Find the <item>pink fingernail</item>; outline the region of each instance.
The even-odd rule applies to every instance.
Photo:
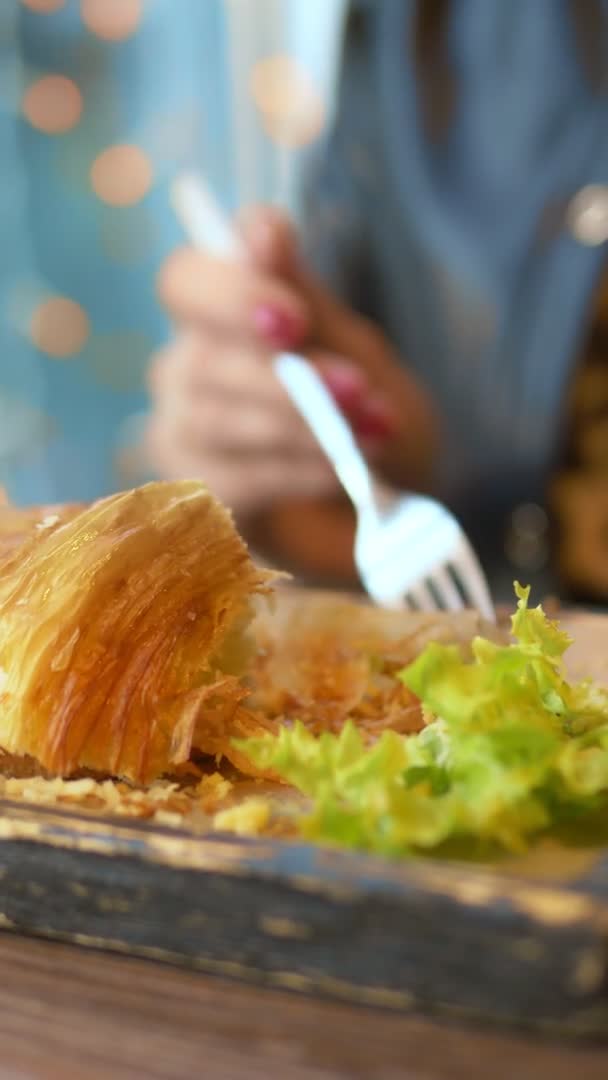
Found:
[[[337,402],[341,407],[346,409],[361,405],[361,399],[367,388],[367,381],[363,373],[351,365],[345,364],[332,364],[324,368],[321,372],[323,380]]]
[[[397,427],[397,418],[391,405],[382,397],[372,397],[363,403],[353,420],[353,426],[358,436],[362,438],[388,438],[395,434]]]
[[[297,340],[302,332],[302,324],[298,316],[272,306],[265,305],[259,307],[255,310],[253,319],[255,330],[271,344],[276,346],[283,347],[293,345]]]

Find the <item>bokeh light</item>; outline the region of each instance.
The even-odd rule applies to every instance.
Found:
[[[302,147],[312,142],[322,133],[325,123],[325,107],[321,96],[311,75],[296,59],[284,54],[278,54],[258,61],[251,71],[251,92],[265,131],[274,142],[294,148]]]
[[[55,12],[65,6],[66,0],[21,0],[22,4],[29,9],[37,13],[46,14],[50,14]]]
[[[74,356],[81,351],[89,335],[89,319],[83,307],[68,297],[54,296],[43,300],[35,309],[31,318],[30,329],[31,340],[39,350],[54,358],[68,358]]]
[[[109,147],[98,155],[91,167],[90,177],[93,190],[101,201],[113,206],[131,206],[143,199],[151,187],[153,176],[152,166],[148,157],[138,146],[127,144],[122,144]]]
[[[34,128],[49,135],[63,134],[76,126],[81,118],[83,106],[82,94],[74,81],[62,75],[48,75],[39,79],[28,88],[22,99],[21,106],[23,115]]]
[[[142,0],[81,0],[81,15],[83,22],[88,29],[97,36],[108,41],[118,41],[129,37],[136,31],[141,21],[143,10]]]

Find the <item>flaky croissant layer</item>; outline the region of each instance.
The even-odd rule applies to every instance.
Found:
[[[242,694],[229,657],[240,654],[252,594],[266,590],[270,576],[255,566],[228,513],[199,481],[185,482],[155,483],[110,497],[33,527],[20,545],[5,552],[0,559],[0,747],[14,754],[30,754],[48,771],[66,777],[81,767],[145,783],[189,758],[193,733],[207,706],[214,715],[235,709]]]

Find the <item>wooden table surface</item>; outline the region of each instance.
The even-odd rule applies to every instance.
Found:
[[[140,1077],[168,1080],[204,1076],[206,1080],[332,1080],[372,1077],[376,1080],[530,1080],[604,1080],[608,1074],[608,1046],[583,1047],[418,1017],[383,1013],[230,982],[158,964],[0,932],[0,1077],[4,1080],[39,1078],[50,1080],[136,1080]]]

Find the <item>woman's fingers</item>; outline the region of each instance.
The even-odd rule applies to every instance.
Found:
[[[158,281],[159,295],[174,321],[195,327],[208,327],[229,340],[256,347],[290,348],[303,340],[309,332],[309,314],[305,300],[290,286],[277,278],[259,271],[246,260],[239,263],[219,260],[196,250],[185,248],[173,253],[162,267]]]
[[[330,467],[322,456],[286,457],[272,453],[224,453],[217,449],[201,451],[199,446],[190,444],[187,438],[176,438],[169,427],[158,417],[154,417],[149,426],[146,437],[148,457],[153,464],[167,479],[196,478],[203,480],[238,516],[258,512],[275,501],[295,497],[324,497],[336,491],[336,480]]]
[[[238,513],[257,511],[271,500],[295,495],[322,496],[337,489],[336,477],[310,432],[286,396],[267,361],[257,354],[240,351],[211,337],[199,338],[189,335],[177,340],[157,357],[150,374],[150,388],[155,407],[147,431],[147,451],[153,467],[166,477],[199,476]]]
[[[163,423],[170,426],[176,437],[188,438],[189,445],[230,453],[278,453],[290,456],[320,452],[307,426],[291,404],[266,358],[211,342],[198,340],[191,336],[179,345],[170,347],[157,357],[150,374],[150,383],[157,410]]]

